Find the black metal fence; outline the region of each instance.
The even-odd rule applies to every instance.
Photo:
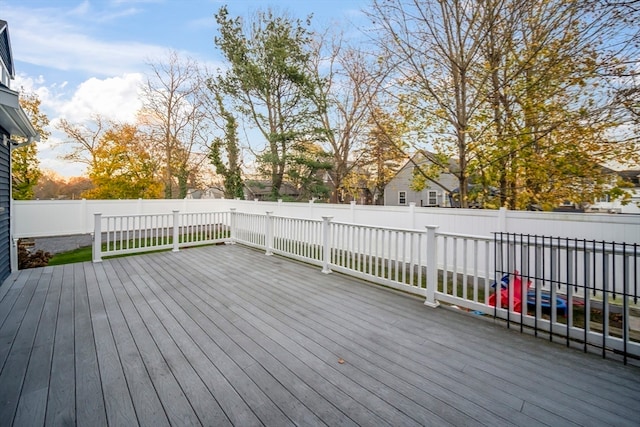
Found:
[[[626,364],[629,357],[640,360],[640,317],[638,268],[640,253],[637,242],[633,244],[508,233],[495,233],[495,277],[500,279],[489,303],[495,306],[494,316],[505,317],[509,325],[519,324],[521,330],[532,327],[535,335],[544,334],[550,340],[565,339],[567,346],[580,342],[585,352],[591,349],[601,350],[603,358],[610,354],[620,354]]]

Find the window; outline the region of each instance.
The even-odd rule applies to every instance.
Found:
[[[399,205],[406,205],[406,191],[399,191],[398,195],[398,199]]]
[[[428,194],[428,205],[431,206],[435,206],[438,204],[437,199],[437,191],[429,191]]]

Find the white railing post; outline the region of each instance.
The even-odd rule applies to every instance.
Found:
[[[178,252],[179,250],[179,235],[180,229],[179,231],[180,225],[179,221],[180,219],[179,212],[181,211],[177,210],[173,210],[173,247],[172,252]]]
[[[440,304],[435,300],[435,294],[438,284],[437,247],[437,242],[436,231],[440,226],[426,226],[427,230],[427,253],[426,258],[427,266],[426,279],[427,277],[426,290],[426,299],[424,304],[430,307],[436,307]]]
[[[236,244],[236,208],[230,208],[230,214],[231,212],[230,219],[230,239],[232,244]]]
[[[323,216],[322,234],[323,244],[323,266],[322,273],[328,274],[331,273],[330,264],[330,230],[331,222],[333,218],[332,216]]]
[[[265,224],[266,228],[265,233],[265,247],[266,251],[265,255],[269,256],[273,255],[272,249],[273,247],[273,211],[267,211],[266,214]]]
[[[94,263],[100,262],[102,261],[101,256],[101,239],[102,235],[101,226],[101,213],[94,213],[94,222],[93,251],[92,258]]]

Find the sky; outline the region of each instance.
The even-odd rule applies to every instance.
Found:
[[[227,4],[230,16],[250,17],[255,11],[270,7],[302,19],[313,13],[313,27],[341,26],[352,29],[365,19],[361,11],[369,6],[370,0],[84,0],[0,0],[0,19],[8,22],[16,75],[11,84],[12,89],[36,93],[41,101],[41,110],[49,117],[52,136],[37,145],[41,168],[52,170],[64,177],[77,176],[85,172],[85,166],[65,161],[59,157],[69,148],[64,143],[65,137],[55,126],[63,118],[73,123],[84,123],[97,113],[107,119],[124,122],[133,121],[139,108],[138,91],[151,62],[160,62],[171,49],[212,69],[221,67],[221,55],[216,51],[213,41],[216,31],[214,15],[222,5]]]

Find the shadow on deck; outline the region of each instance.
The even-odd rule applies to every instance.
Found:
[[[63,424],[85,426],[118,425],[366,425],[635,425],[640,417],[640,369],[511,331],[485,320],[440,308],[426,308],[420,299],[402,295],[337,274],[323,275],[318,269],[235,245],[224,245],[114,259],[95,264],[84,263],[22,271],[10,277],[0,289],[0,418],[2,425],[31,426]]]

